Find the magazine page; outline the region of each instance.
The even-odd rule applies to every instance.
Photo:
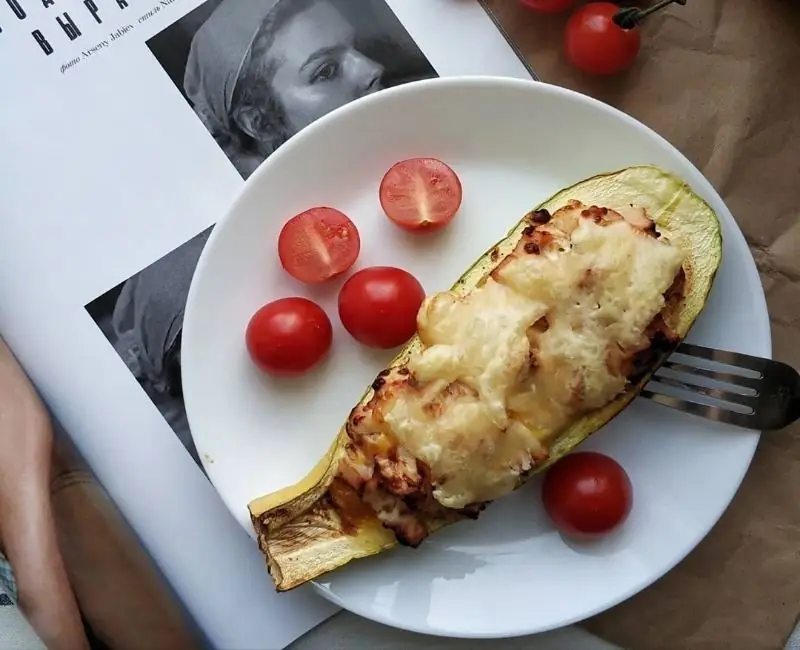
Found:
[[[6,0],[0,3],[0,50],[4,96],[0,111],[0,166],[4,179],[0,192],[0,242],[0,332],[190,612],[218,647],[281,647],[336,610],[306,588],[277,596],[256,546],[226,510],[203,473],[186,422],[180,383],[181,328],[185,299],[197,259],[212,228],[253,170],[288,138],[324,114],[371,92],[432,76],[488,74],[531,78],[532,74],[477,0]]]

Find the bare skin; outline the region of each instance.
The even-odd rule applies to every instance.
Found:
[[[20,609],[47,647],[52,650],[89,650],[77,603],[69,583],[57,542],[50,497],[52,426],[47,412],[34,388],[4,342],[0,338],[0,544],[15,574]]]

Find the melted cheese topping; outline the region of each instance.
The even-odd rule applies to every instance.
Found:
[[[458,508],[496,498],[512,490],[537,458],[547,456],[542,444],[582,413],[605,405],[624,389],[627,378],[610,370],[607,360],[610,347],[635,351],[649,344],[643,331],[664,306],[663,293],[670,287],[685,257],[679,249],[634,229],[624,220],[599,226],[590,219],[580,219],[572,234],[559,242],[564,251],[555,246],[538,254],[515,253],[501,264],[485,283],[461,298],[447,291],[427,298],[418,317],[419,335],[425,347],[411,357],[408,366],[418,383],[401,387],[380,408],[382,417],[403,447],[430,467],[434,498],[445,507]],[[546,315],[547,331],[531,327]]]
[[[527,362],[530,348],[526,333],[529,326],[547,313],[548,304],[530,299],[509,287],[490,278],[464,301],[449,293],[442,293],[432,296],[422,307],[418,316],[418,330],[426,348],[412,358],[408,366],[419,381],[445,380],[449,383],[459,380],[477,392],[491,422],[501,429],[509,425],[505,402],[506,394],[515,383],[522,365]]]

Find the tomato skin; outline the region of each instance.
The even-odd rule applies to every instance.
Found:
[[[300,297],[287,297],[265,304],[254,313],[247,326],[245,336],[247,350],[254,364],[262,371],[278,377],[290,377],[304,374],[319,364],[330,350],[332,342],[332,325],[325,311],[313,301]]]
[[[349,269],[355,262],[360,252],[361,242],[358,230],[354,223],[341,211],[328,207],[315,207],[298,214],[286,222],[281,230],[278,240],[278,253],[281,264],[286,271],[297,280],[311,284],[321,283],[340,275]]]
[[[629,515],[633,503],[632,487],[629,477],[621,465],[608,456],[595,452],[574,452],[554,464],[546,473],[542,488],[542,497],[545,510],[549,518],[562,533],[570,537],[586,540],[590,540],[608,533],[622,525]]]
[[[412,232],[441,230],[451,222],[460,208],[463,196],[463,189],[459,177],[451,167],[437,158],[423,157],[404,160],[394,164],[382,178],[379,189],[379,199],[384,212],[390,220],[402,229]]]
[[[612,2],[591,2],[579,8],[570,16],[565,29],[564,47],[566,55],[572,64],[584,72],[595,75],[608,75],[617,73],[630,66],[638,54],[641,44],[640,32],[638,28],[624,29],[617,25],[613,20],[621,8]]]
[[[575,4],[576,0],[520,0],[521,4],[529,8],[542,13],[558,13],[570,8]]]
[[[417,279],[405,270],[393,267],[377,266],[362,269],[351,276],[341,288],[338,299],[338,308],[341,321],[344,327],[353,338],[367,346],[382,349],[394,348],[408,341],[417,332],[416,318],[425,296],[424,289]]]

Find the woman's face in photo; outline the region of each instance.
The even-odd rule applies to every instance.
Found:
[[[362,54],[354,48],[354,29],[331,4],[322,0],[290,19],[275,36],[272,46],[266,55],[275,72],[272,82],[273,93],[283,107],[290,129],[296,132],[331,111],[353,100],[381,89],[382,66]]]

